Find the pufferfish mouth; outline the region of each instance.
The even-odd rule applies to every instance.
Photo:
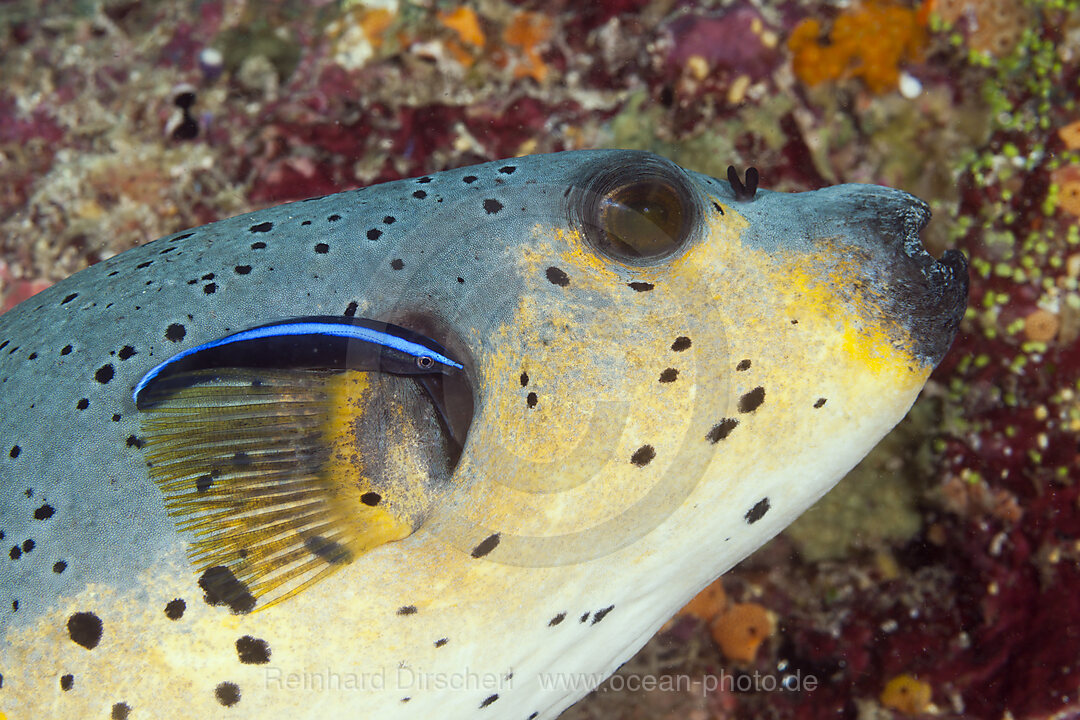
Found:
[[[930,365],[936,365],[946,353],[957,332],[966,308],[969,288],[968,261],[961,251],[953,249],[947,250],[937,260],[924,248],[922,232],[930,222],[931,214],[926,203],[908,195],[910,210],[900,228],[901,247],[904,258],[899,258],[892,270],[889,284],[894,288],[893,301],[900,318],[905,313],[915,356]]]

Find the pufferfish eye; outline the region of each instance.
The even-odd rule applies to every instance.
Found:
[[[629,163],[603,169],[588,181],[580,197],[579,220],[587,238],[601,253],[630,264],[646,264],[674,254],[688,242],[697,223],[699,211],[685,175],[677,168],[659,160],[644,157]]]

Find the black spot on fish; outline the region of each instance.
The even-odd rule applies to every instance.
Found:
[[[376,241],[382,236],[382,231],[376,228],[372,228],[367,231],[366,235],[369,241]]]
[[[483,206],[486,213],[490,215],[498,213],[503,207],[502,203],[501,203],[495,199],[485,199],[483,202]]]
[[[457,277],[456,279],[459,284],[464,284],[465,280],[461,277]]]
[[[79,612],[70,616],[67,623],[68,634],[71,640],[77,644],[89,650],[94,649],[100,642],[103,630],[103,623],[97,615],[91,612]]]
[[[645,292],[653,290],[655,286],[652,283],[635,281],[628,284],[630,288],[637,292]]]
[[[520,376],[520,383],[522,387],[528,386],[529,378],[527,372],[522,372]]]
[[[743,359],[737,364],[736,369],[738,371],[743,371],[748,370],[751,366],[751,360],[747,359]]]
[[[507,175],[512,174],[516,171],[516,166],[505,166],[501,168],[500,167],[499,172]]]
[[[31,352],[28,356],[28,360],[35,360],[38,356],[39,355],[35,352]]]
[[[145,444],[145,440],[142,439],[133,434],[126,439],[126,447],[133,447],[137,449],[141,449]]]
[[[250,612],[256,604],[256,599],[242,582],[238,580],[229,568],[222,566],[214,566],[205,571],[198,581],[199,586],[204,590],[204,601],[209,605],[214,606],[227,605],[234,614],[241,614]]]
[[[448,638],[440,638],[434,642],[434,647],[438,648],[445,646],[448,642]]]
[[[67,567],[67,563],[64,561],[58,561],[54,564],[52,569],[54,573],[59,574],[63,573]]]
[[[136,265],[136,269],[144,269],[149,266],[153,264],[153,260]]]
[[[382,222],[385,224],[390,225],[396,222],[396,218],[392,216],[385,216]]]
[[[539,713],[537,712],[533,712],[528,716],[527,720],[534,720],[538,717]]]
[[[566,612],[560,612],[551,619],[548,624],[549,627],[553,627],[558,625],[564,621],[566,617]]]
[[[77,410],[86,410],[89,406],[89,400],[86,398],[81,398],[76,404]]]
[[[721,215],[725,214],[720,204],[714,201],[712,203],[714,207]]]
[[[249,228],[249,231],[253,233],[265,233],[271,231],[273,228],[273,222],[264,222],[259,224],[254,225]]]
[[[357,311],[358,307],[358,303],[354,301],[349,303],[344,312],[344,317],[354,317]]]
[[[720,422],[713,426],[706,436],[709,441],[714,444],[727,437],[735,427],[739,424],[737,420],[730,418],[723,418]]]
[[[251,244],[251,250],[258,250],[265,249],[267,246],[265,242],[260,241]]]
[[[414,198],[419,199],[424,199],[427,197],[427,193],[422,190],[417,190],[412,194]]]
[[[187,233],[176,236],[169,241],[171,242],[175,242],[183,240],[192,237],[195,233]]]
[[[239,700],[241,696],[239,688],[235,683],[229,682],[221,682],[215,689],[214,693],[217,700],[222,706],[229,707],[236,704]]]
[[[201,276],[201,280],[208,281],[212,280],[216,277],[214,273],[208,273]]]
[[[173,323],[168,326],[165,333],[165,338],[172,342],[179,342],[183,340],[186,335],[186,329],[183,324]]]
[[[400,616],[404,616],[416,614],[418,611],[416,606],[408,605],[410,606],[403,606],[398,608],[396,614]]]
[[[9,452],[9,457],[13,459],[18,458],[21,452],[21,447],[18,445],[13,445]]]
[[[301,226],[309,226],[313,223],[312,222],[311,220],[305,220],[301,222]]]
[[[270,649],[268,643],[264,640],[247,635],[238,639],[235,644],[240,662],[244,664],[265,664],[269,662],[270,656]]]
[[[71,353],[73,348],[72,349],[72,345],[68,344],[70,345],[66,345],[60,352],[60,355],[65,356]]]
[[[121,703],[117,703],[112,706],[111,715],[111,720],[128,720],[131,710],[130,706],[122,702]]]
[[[592,620],[592,624],[595,625],[601,621],[614,609],[614,605],[612,605],[600,610],[595,613]]]
[[[675,382],[678,376],[678,370],[674,368],[667,368],[660,374],[659,381],[661,383],[670,383]]]
[[[327,217],[327,221],[332,223],[337,221],[341,219],[341,215],[335,213]]]
[[[761,500],[752,507],[744,516],[745,521],[749,524],[753,524],[762,518],[770,508],[770,500],[766,497]]]
[[[52,517],[55,513],[55,509],[47,503],[45,503],[34,511],[33,517],[37,520],[46,520]]]
[[[95,379],[98,383],[105,384],[111,381],[115,374],[114,368],[112,364],[105,364],[95,372]]]
[[[690,338],[685,336],[680,336],[671,344],[671,349],[676,352],[681,352],[691,347],[692,342]]]
[[[754,411],[763,403],[765,396],[765,392],[764,388],[760,386],[743,395],[738,402],[738,409],[740,413],[749,413]]]
[[[546,276],[549,281],[554,284],[563,287],[567,287],[570,283],[569,277],[564,271],[557,267],[552,266],[547,268],[546,272]]]
[[[16,545],[17,546],[13,546],[9,552],[9,556],[12,560],[16,560],[20,559],[22,555],[22,551],[20,547]]]
[[[112,422],[119,422],[122,416],[118,413],[114,413],[111,418]]]
[[[579,622],[583,624],[587,622],[590,616],[590,612],[586,612],[579,618]]]
[[[168,602],[165,606],[164,613],[168,619],[175,621],[182,618],[186,609],[186,603],[183,599],[177,598]]]
[[[19,608],[19,601],[16,599],[12,601],[12,612],[17,612]]]
[[[529,392],[527,396],[527,407],[531,409],[531,408],[535,408],[538,403],[538,398],[537,393],[533,392]]]
[[[329,245],[325,243],[317,243],[314,247],[316,253],[321,254],[327,254],[329,251]]]
[[[207,284],[203,289],[204,294],[210,295],[216,293],[217,286],[216,283],[210,282],[212,283]]]
[[[64,305],[72,301],[78,297],[78,293],[72,293],[63,299],[60,304]]]
[[[817,399],[813,405],[814,408],[816,409],[820,408],[826,404],[827,400],[823,397]]]
[[[126,360],[137,354],[137,352],[131,345],[126,345],[119,350],[118,354],[118,358],[122,361]]]
[[[798,320],[796,319],[791,319],[791,323],[792,325],[796,325],[798,324]]]
[[[499,533],[496,533],[489,536],[481,542],[473,549],[471,554],[473,558],[479,558],[488,554],[498,546],[500,539]]]
[[[36,546],[36,542],[32,539],[26,539],[22,544],[22,550],[24,553],[28,553],[32,551]]]
[[[393,270],[399,270],[403,269],[404,265],[403,260],[399,259],[393,259],[390,264]]]
[[[212,487],[213,481],[213,477],[211,474],[207,473],[196,478],[196,489],[198,493],[205,493]]]
[[[473,175],[467,175],[462,178],[463,182],[467,184],[470,184],[474,182],[479,178]]]
[[[479,706],[481,709],[487,707],[499,699],[499,694],[492,694],[483,700]]]
[[[251,265],[239,265],[234,267],[234,272],[239,275],[246,275],[251,273],[252,269]]]
[[[416,181],[417,184],[426,184],[431,182],[432,178],[428,176],[419,177]]]
[[[636,466],[643,467],[647,465],[655,458],[656,454],[655,449],[650,445],[643,445],[633,453],[629,461]]]
[[[332,540],[327,539],[320,536],[315,536],[305,539],[304,546],[312,554],[331,564],[338,564],[350,562],[353,554],[344,546]]]
[[[374,492],[366,492],[361,497],[361,502],[369,506],[377,506],[381,501],[381,494]]]
[[[61,690],[66,691],[64,692],[71,690],[74,684],[74,676],[71,674],[66,674],[60,677],[59,682]]]
[[[239,467],[246,467],[252,464],[252,459],[248,453],[242,451],[235,453],[232,457],[233,464]]]

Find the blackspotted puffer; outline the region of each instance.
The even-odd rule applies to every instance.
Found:
[[[0,469],[5,609],[0,615],[0,718],[480,718],[518,720],[555,717],[628,658],[697,591],[781,530],[826,491],[903,417],[953,338],[966,304],[967,263],[957,251],[933,259],[919,243],[928,208],[909,194],[875,185],[843,185],[794,194],[756,190],[756,173],[715,180],[646,153],[610,150],[521,157],[269,208],[162,238],[81,271],[0,316]],[[301,334],[287,349],[306,359],[295,367],[272,345],[228,361],[193,350],[243,331],[298,318],[322,328],[332,321],[374,333],[331,368]],[[153,368],[181,355],[206,361],[144,403],[132,394]],[[437,375],[399,373],[378,358],[401,337],[413,338],[399,370],[431,349],[446,361]]]

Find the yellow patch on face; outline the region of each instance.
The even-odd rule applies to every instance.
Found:
[[[536,292],[522,297],[507,323],[492,329],[494,350],[476,368],[485,392],[458,475],[468,489],[467,498],[453,505],[457,531],[477,540],[487,532],[501,532],[504,559],[517,551],[537,561],[525,548],[573,548],[589,557],[588,542],[606,547],[600,537],[620,536],[622,545],[649,531],[692,494],[719,447],[706,436],[719,421],[731,417],[742,423],[739,444],[758,442],[758,447],[721,460],[728,472],[738,467],[745,478],[790,462],[769,451],[770,443],[785,441],[814,448],[816,400],[831,397],[830,413],[849,407],[848,398],[880,397],[889,418],[903,413],[929,371],[891,340],[880,298],[858,289],[864,259],[824,239],[814,256],[764,252],[741,243],[747,221],[729,206],[706,226],[706,236],[675,258],[645,267],[629,267],[598,253],[575,231],[538,225],[516,261],[523,277],[536,281]],[[741,374],[735,368],[742,358],[752,359],[754,372]],[[757,391],[765,398],[759,409],[743,410]],[[679,337],[691,338],[689,350],[672,349]],[[463,548],[472,541],[454,538]]]

